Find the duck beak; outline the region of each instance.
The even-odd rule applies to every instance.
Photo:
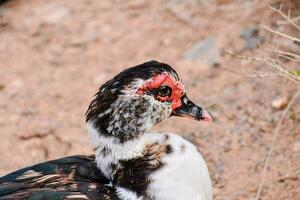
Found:
[[[182,105],[179,107],[173,110],[171,115],[174,116],[187,117],[192,118],[199,121],[201,120],[206,121],[213,121],[213,118],[211,114],[210,113],[199,106],[198,106],[191,101],[189,99],[186,95],[186,94],[181,97],[181,99]]]

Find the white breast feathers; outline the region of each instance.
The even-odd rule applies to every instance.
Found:
[[[171,134],[166,134],[170,137],[165,142],[171,145],[173,151],[162,157],[162,161],[164,164],[160,169],[154,172],[151,176],[152,182],[149,186],[148,191],[150,193],[154,200],[212,200],[213,198],[211,181],[207,167],[205,162],[201,155],[197,150],[195,146],[181,137],[177,135]]]

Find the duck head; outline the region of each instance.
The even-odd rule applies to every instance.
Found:
[[[99,90],[95,95],[86,113],[86,121],[94,127],[99,133],[108,137],[113,137],[117,138],[119,142],[123,142],[135,138],[149,130],[154,125],[172,116],[188,117],[197,120],[212,121],[212,116],[206,110],[190,101],[186,93],[184,85],[176,72],[170,65],[155,61],[151,61],[126,69],[102,85]]]

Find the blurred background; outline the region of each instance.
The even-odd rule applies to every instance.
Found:
[[[185,119],[172,118],[155,127],[154,130],[173,132],[181,135],[198,146],[208,164],[213,181],[215,199],[219,200],[253,199],[258,196],[262,199],[277,199],[300,200],[300,110],[299,85],[300,63],[299,59],[300,45],[299,39],[300,33],[300,2],[296,0],[159,0],[152,1],[142,0],[54,0],[50,1],[36,0],[8,0],[0,2],[0,175],[36,163],[69,155],[93,153],[85,127],[84,115],[92,96],[101,84],[123,69],[153,59],[170,64],[175,68],[185,83],[190,98],[211,112],[215,119],[214,123],[202,123]],[[291,38],[280,36],[278,32],[290,35]],[[249,57],[259,58],[261,62],[252,61]]]

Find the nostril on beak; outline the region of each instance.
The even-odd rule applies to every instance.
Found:
[[[191,113],[195,116],[196,116],[197,119],[200,119],[202,115],[202,109],[198,107],[192,107]]]

